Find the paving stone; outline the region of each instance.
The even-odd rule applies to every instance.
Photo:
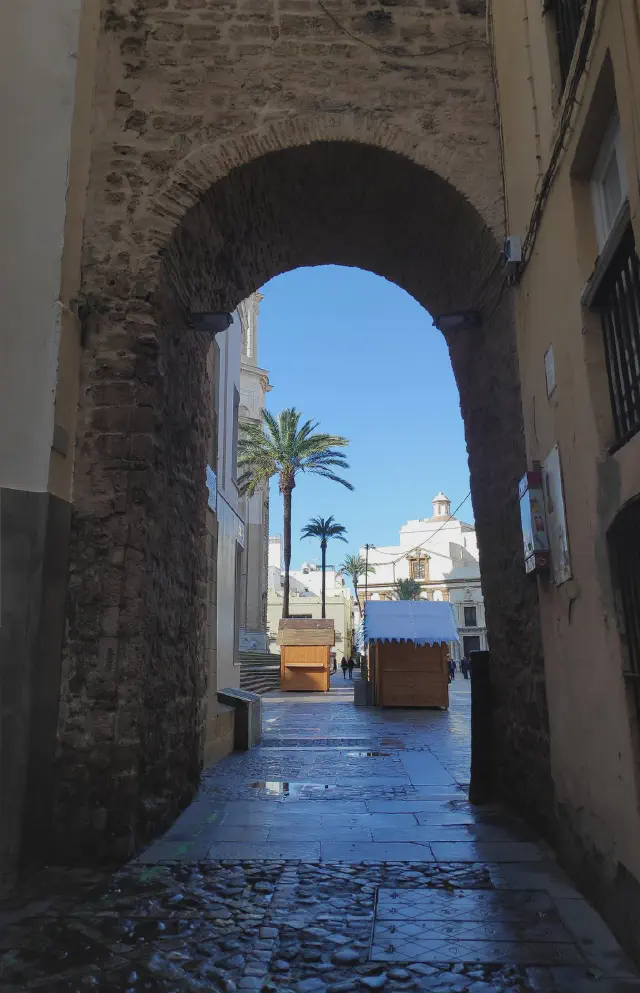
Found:
[[[297,993],[326,993],[327,987],[326,983],[319,979],[314,978],[310,978],[299,982],[296,986]]]
[[[472,809],[458,785],[468,777],[468,687],[455,691],[449,713],[360,711],[343,704],[264,701],[269,738],[296,743],[235,754],[204,774],[200,796],[153,848],[156,854],[65,896],[42,916],[32,915],[0,932],[0,990],[12,993],[29,989],[74,990],[80,986],[106,993],[135,988],[134,975],[150,975],[159,993],[204,988],[230,993],[350,993],[382,988],[383,993],[622,993],[640,993],[640,977],[624,958],[608,931],[524,825],[493,807]],[[278,793],[261,784],[294,767],[322,771],[322,781],[282,779]],[[348,757],[349,738],[367,751],[389,753],[380,757]],[[351,829],[368,832],[380,841],[341,842]],[[587,967],[597,961],[610,971],[597,980]],[[272,830],[295,839],[274,845]],[[391,782],[400,766],[406,773],[406,783]],[[324,740],[323,751],[315,754],[313,736]],[[321,839],[310,844],[305,828]],[[511,857],[526,861],[492,861]]]
[[[332,954],[332,959],[335,963],[343,965],[349,965],[360,961],[360,954],[355,950],[351,948],[342,948]]]

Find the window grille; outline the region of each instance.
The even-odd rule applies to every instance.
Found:
[[[563,87],[566,83],[579,34],[583,15],[587,0],[550,0],[547,5],[554,13],[556,25],[556,31],[561,78]]]
[[[619,447],[640,430],[640,261],[637,254],[632,226],[628,225],[625,233],[600,284],[594,303],[601,315],[607,370],[613,415],[616,447]]]
[[[638,718],[640,719],[640,499],[637,498],[626,506],[620,513],[611,529],[609,537],[613,575],[622,639],[626,650],[625,669],[625,677],[633,685]]]

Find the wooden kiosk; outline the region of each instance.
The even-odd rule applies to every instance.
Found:
[[[281,691],[328,691],[330,686],[330,649],[335,643],[335,632],[333,620],[321,619],[322,620],[286,618],[280,620],[277,641],[281,649],[281,660],[280,679]]]
[[[377,706],[398,707],[430,707],[449,708],[448,682],[449,644],[459,638],[452,607],[448,602],[414,601],[366,601],[364,627],[365,642],[368,647],[368,669],[373,701]]]

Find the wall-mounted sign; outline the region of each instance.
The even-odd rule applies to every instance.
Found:
[[[216,474],[208,464],[206,467],[206,483],[208,491],[208,506],[215,514],[217,510],[217,481]]]
[[[237,518],[236,523],[236,539],[243,548],[245,544],[245,527],[244,523],[241,519]]]
[[[551,397],[556,387],[556,379],[554,355],[552,346],[550,346],[545,353],[544,358],[545,374],[546,382],[547,396]]]
[[[562,477],[559,449],[557,444],[549,454],[544,464],[542,471],[548,535],[551,560],[553,581],[559,585],[570,579],[572,575],[566,519]]]
[[[530,573],[548,569],[550,564],[549,546],[545,518],[542,477],[540,471],[532,471],[526,473],[519,485],[519,493],[525,565],[526,572]]]

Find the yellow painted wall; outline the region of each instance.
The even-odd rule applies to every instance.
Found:
[[[533,254],[513,292],[529,469],[534,460],[543,461],[556,443],[560,445],[573,578],[560,586],[539,580],[551,737],[552,771],[561,813],[587,850],[600,853],[608,873],[620,862],[640,881],[640,817],[638,811],[638,760],[633,739],[635,716],[623,675],[624,663],[613,601],[605,532],[619,509],[631,496],[640,492],[640,434],[615,454],[609,454],[613,433],[599,317],[581,305],[581,293],[598,257],[588,179],[602,135],[600,119],[607,59],[611,59],[628,173],[630,206],[637,244],[640,240],[638,177],[640,142],[640,22],[637,5],[627,0],[599,2],[595,31],[588,64],[579,82],[577,97],[551,193],[545,205]],[[492,0],[491,20],[502,123],[509,234],[525,237],[544,170],[548,167],[562,110],[553,24],[535,0]],[[543,354],[553,345],[557,387],[550,400],[547,396]]]

